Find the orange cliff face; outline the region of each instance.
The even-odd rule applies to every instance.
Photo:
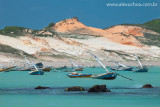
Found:
[[[143,45],[133,36],[143,36],[144,29],[140,28],[142,27],[133,26],[129,26],[119,25],[106,29],[102,29],[90,27],[88,27],[77,20],[79,19],[75,17],[71,19],[66,19],[57,23],[52,27],[55,31],[63,33],[74,34],[84,34],[96,36],[100,36],[105,37],[110,40],[120,44],[136,46],[140,47]]]
[[[143,32],[146,32],[146,30],[140,27],[136,26],[122,25],[116,25],[118,26],[114,26],[110,28],[104,30],[113,34],[119,34],[130,35],[139,36],[143,36]]]

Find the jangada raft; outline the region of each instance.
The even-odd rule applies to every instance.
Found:
[[[89,54],[92,55],[99,63],[107,72],[107,73],[100,74],[96,75],[92,75],[92,78],[99,79],[113,80],[114,79],[117,77],[117,73],[113,72],[110,72],[106,67],[96,56],[91,53]]]
[[[74,72],[70,73],[72,74],[67,74],[68,77],[73,78],[78,78],[87,77],[91,77],[93,75],[91,74],[85,74]]]
[[[7,72],[15,68],[17,66],[13,66],[13,67],[4,68],[0,69],[0,72],[4,72],[2,71]]]
[[[31,75],[43,75],[45,73],[41,70],[35,70],[28,73]]]
[[[44,73],[44,71],[40,69],[37,68],[35,64],[32,65],[36,68],[35,69],[34,71],[30,71],[29,74],[32,75],[43,75]]]
[[[147,66],[143,66],[141,62],[140,61],[137,56],[135,56],[140,66],[141,67],[137,69],[133,72],[148,72],[148,67]]]
[[[112,62],[114,62],[118,65],[116,67],[112,67],[110,68],[111,70],[122,71],[133,71],[133,67],[127,66],[121,63],[114,61]]]
[[[92,75],[92,78],[101,79],[113,80],[114,79],[117,77],[117,74],[112,72],[111,73],[107,73],[95,75]]]

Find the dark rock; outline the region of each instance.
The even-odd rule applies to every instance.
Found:
[[[75,87],[70,87],[65,89],[64,91],[84,91],[86,90],[82,87],[78,86],[73,86]]]
[[[142,88],[152,88],[154,87],[150,84],[145,84],[145,86],[144,84]]]
[[[112,92],[110,90],[106,88],[106,85],[95,85],[87,90],[89,91],[87,92]]]
[[[34,89],[48,89],[50,87],[46,87],[38,86]]]

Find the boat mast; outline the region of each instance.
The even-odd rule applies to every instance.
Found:
[[[16,66],[15,63],[14,59],[13,61],[12,59],[11,62],[13,65],[14,66]]]
[[[77,69],[78,67],[79,66],[75,64],[71,59],[67,58]]]
[[[24,57],[28,65],[31,66],[32,65],[26,57],[25,55]]]
[[[3,68],[3,65],[0,64],[1,68]]]
[[[127,68],[127,66],[118,62],[117,61],[118,65],[124,66],[123,67]]]
[[[141,67],[142,69],[143,67],[143,65],[142,64],[136,55],[135,54],[136,59],[137,59],[139,64]]]
[[[89,52],[87,52],[91,54],[89,55],[92,55],[99,63],[109,74],[110,72],[105,66],[97,57],[98,56],[96,56]]]
[[[113,60],[112,61],[118,65],[122,65],[120,66],[127,68],[127,66],[121,63],[117,62]]]
[[[36,70],[38,70],[37,66],[33,63],[32,63]]]

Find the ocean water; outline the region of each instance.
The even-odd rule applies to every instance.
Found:
[[[67,72],[47,72],[43,75],[28,75],[27,71],[18,72],[20,71],[6,72],[0,72],[0,107],[160,107],[160,67],[150,67],[149,72],[145,73],[137,73],[130,71],[118,71],[116,72],[122,75],[133,79],[133,81],[128,80],[124,78],[118,76],[115,80],[104,80],[88,78],[70,78],[66,76]],[[85,92],[65,92],[64,89],[68,87],[75,86],[81,86],[87,89],[92,86],[97,85],[106,84],[111,91],[110,93],[91,93]],[[78,71],[84,73],[89,73],[96,74],[106,72],[101,68],[85,68],[84,71]],[[155,88],[149,89],[145,89],[141,88],[144,84],[151,83]],[[43,86],[50,87],[50,89],[40,90],[33,89],[38,86]]]

